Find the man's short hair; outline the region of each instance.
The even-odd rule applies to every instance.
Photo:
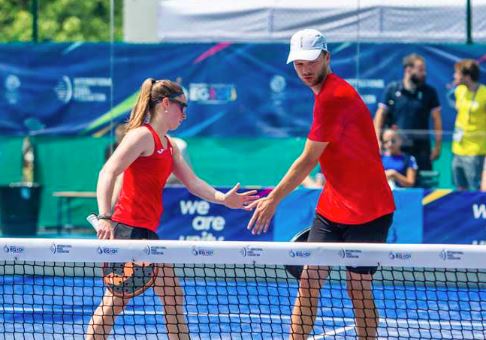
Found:
[[[455,70],[456,70],[462,73],[462,75],[466,76],[470,76],[471,80],[475,82],[478,82],[480,78],[480,68],[478,62],[474,60],[470,59],[465,59],[460,61],[455,64]]]
[[[402,62],[403,66],[404,69],[408,67],[413,67],[417,61],[421,61],[425,64],[425,58],[415,53],[413,53],[404,57]]]

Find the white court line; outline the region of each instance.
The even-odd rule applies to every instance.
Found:
[[[343,333],[347,331],[355,328],[355,324],[348,326],[335,329],[335,330],[327,332],[324,333],[311,338],[312,339],[316,340],[319,339],[324,339],[325,337],[339,334]]]
[[[385,325],[394,324],[440,326],[453,326],[486,327],[486,322],[454,321],[445,320],[437,321],[422,319],[404,319],[380,318],[380,324],[385,323]],[[290,315],[275,315],[263,314],[241,313],[198,313],[190,312],[185,315],[192,316],[221,317],[232,318],[255,318],[281,320],[290,320]],[[51,309],[43,308],[2,307],[0,307],[0,312],[23,313],[44,313],[55,312]],[[151,311],[135,310],[125,310],[122,315],[163,315],[163,311],[149,310]],[[319,317],[318,320],[337,322],[354,322],[354,318],[350,317]],[[71,309],[67,312],[71,312],[81,314],[92,314],[94,310],[90,309]],[[61,309],[54,311],[59,313],[66,312],[66,309]]]
[[[411,324],[423,325],[430,326],[434,325],[443,326],[443,325],[450,326],[460,326],[481,327],[485,328],[486,323],[478,322],[473,322],[471,323],[458,321],[433,321],[422,319],[417,320],[413,319],[390,319],[386,318],[384,319],[380,318],[379,325],[383,324],[387,325],[394,324],[398,325],[402,324],[406,324],[408,326]],[[311,339],[324,339],[325,337],[340,334],[352,329],[356,326],[354,324],[347,326],[338,328],[332,331],[328,331],[318,335]],[[453,329],[440,329],[440,331],[456,331]],[[474,333],[476,330],[467,330]],[[425,328],[418,328],[421,329],[427,329]]]

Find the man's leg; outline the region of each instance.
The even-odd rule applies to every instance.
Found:
[[[352,301],[355,318],[356,332],[359,340],[368,340],[377,339],[377,331],[379,323],[379,314],[374,302],[374,299],[372,289],[372,274],[360,274],[349,271],[347,273],[347,281],[348,295]]]
[[[374,265],[369,267],[348,267],[347,278],[348,295],[352,301],[355,317],[357,337],[361,340],[369,340],[377,338],[377,331],[379,320],[379,316],[375,304],[372,289],[372,278],[377,269]],[[367,243],[385,243],[388,232],[393,220],[393,214],[389,214],[376,219],[370,222],[356,226],[348,226],[344,234],[346,242]]]
[[[476,191],[480,190],[481,182],[481,177],[483,168],[484,156],[463,156],[463,167],[467,185],[466,189],[469,190]]]
[[[318,303],[321,288],[324,281],[328,277],[329,270],[327,267],[305,266],[300,280],[299,287],[291,318],[291,327],[289,339],[292,340],[302,340],[307,339],[308,336],[312,331],[317,313]]]
[[[460,191],[467,190],[468,186],[468,182],[465,174],[465,170],[463,164],[463,156],[454,155],[453,157],[452,166],[452,173],[454,185],[456,186],[456,189]]]

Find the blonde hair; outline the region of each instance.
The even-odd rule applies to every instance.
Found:
[[[156,104],[160,102],[167,97],[175,97],[184,93],[180,85],[169,80],[156,80],[152,78],[147,78],[142,84],[137,101],[131,112],[129,119],[126,125],[126,131],[142,126],[146,120],[148,116],[153,114]]]

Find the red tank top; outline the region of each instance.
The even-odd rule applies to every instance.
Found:
[[[145,126],[152,134],[155,144],[154,152],[149,156],[140,156],[124,171],[123,182],[119,197],[114,209],[115,210],[111,220],[132,226],[145,228],[155,232],[158,228],[163,211],[163,206],[162,193],[167,180],[173,169],[173,163],[172,146],[167,137],[167,149],[164,149],[158,135],[150,125],[146,124]]]

